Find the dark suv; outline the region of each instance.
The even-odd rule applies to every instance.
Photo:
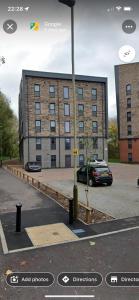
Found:
[[[87,183],[87,177],[88,179],[88,185],[91,186],[95,186],[98,184],[107,184],[108,186],[112,185],[113,180],[112,173],[108,166],[100,165],[87,165],[89,166],[84,166],[80,168],[77,172],[77,182]],[[88,168],[88,172],[87,170]]]
[[[41,164],[38,162],[27,162],[25,165],[25,170],[29,172],[40,172],[41,170]]]

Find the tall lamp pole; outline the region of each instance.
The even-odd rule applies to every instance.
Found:
[[[75,77],[75,68],[74,49],[74,6],[76,2],[76,0],[57,0],[60,2],[70,7],[71,9],[71,45],[72,63],[72,77],[73,93],[73,97],[74,123],[74,149],[76,153],[77,145],[77,130],[76,125],[77,121],[76,116],[76,96]],[[74,183],[73,190],[74,208],[74,218],[76,221],[78,214],[78,191],[76,175],[77,163],[77,157],[75,152],[74,159]]]

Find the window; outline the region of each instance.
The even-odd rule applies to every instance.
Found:
[[[49,111],[51,115],[54,115],[55,113],[55,103],[50,103],[49,107]]]
[[[66,116],[70,116],[70,105],[68,104],[64,104],[64,115]]]
[[[41,142],[41,138],[36,138],[36,150],[41,150],[41,145],[42,147]]]
[[[92,107],[92,114],[93,116],[97,116],[97,107],[98,106],[94,105]]]
[[[84,105],[83,104],[79,104],[78,107],[78,114],[79,116],[83,116],[84,114]]]
[[[127,130],[127,135],[132,135],[132,129],[131,125],[128,125]]]
[[[56,155],[51,155],[51,168],[56,168]]]
[[[51,139],[51,150],[56,150],[56,139],[57,138],[53,137]]]
[[[94,154],[93,156],[93,160],[97,160],[98,158],[98,154]]]
[[[41,120],[36,120],[35,123],[35,128],[36,132],[41,132]]]
[[[84,122],[82,121],[80,122],[79,123],[79,132],[84,132]]]
[[[40,96],[40,85],[39,84],[35,84],[34,87],[34,95],[38,97]]]
[[[98,131],[98,125],[96,121],[93,121],[92,124],[92,129],[93,133],[97,133]]]
[[[65,121],[64,124],[64,129],[65,133],[70,133],[70,121]]]
[[[93,138],[93,149],[98,149],[98,138],[94,137],[96,138]]]
[[[97,100],[97,89],[93,88],[92,91],[92,98],[93,100]]]
[[[131,84],[127,84],[129,85],[126,85],[126,95],[131,95]]]
[[[49,88],[49,93],[50,97],[54,98],[55,96],[55,86],[54,85],[50,85]]]
[[[127,108],[131,108],[131,98],[127,98]]]
[[[42,160],[42,156],[40,155],[36,155],[36,161],[40,163],[41,165]]]
[[[81,168],[84,164],[84,154],[80,154],[79,157],[79,165]]]
[[[41,114],[41,106],[40,102],[36,102],[35,105],[35,114]]]
[[[128,153],[128,161],[131,162],[132,162],[132,153]]]
[[[63,89],[63,93],[64,99],[69,99],[69,88],[68,87],[64,87]]]
[[[56,122],[54,121],[50,121],[50,130],[51,132],[55,132],[56,130]]]
[[[127,112],[127,122],[131,122],[131,112]]]
[[[71,139],[69,138],[65,138],[65,150],[71,150]]]
[[[79,140],[79,149],[84,149],[84,140],[85,139],[81,138]]]
[[[77,93],[78,99],[82,100],[83,98],[83,88],[77,88]]]
[[[128,141],[128,149],[132,149],[132,140],[130,138]]]

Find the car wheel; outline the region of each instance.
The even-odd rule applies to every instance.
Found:
[[[91,177],[88,181],[88,185],[91,187],[94,185],[93,180]]]
[[[111,186],[112,184],[113,183],[108,183],[107,186]]]

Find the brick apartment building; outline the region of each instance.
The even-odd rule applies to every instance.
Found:
[[[139,63],[132,63],[130,64],[124,64],[116,66],[115,67],[116,90],[117,104],[117,108],[118,130],[119,135],[120,157],[120,162],[139,162]]]
[[[68,74],[62,74],[24,70],[23,69],[20,87],[19,102],[19,124],[20,146],[20,157],[24,164],[28,161],[37,161],[41,162],[43,168],[56,168],[73,167],[74,161],[73,153],[74,143],[74,121],[72,89],[72,77]],[[101,158],[108,159],[107,143],[108,123],[107,78],[96,77],[88,76],[76,75],[77,128],[77,142],[79,151],[78,160],[78,166],[83,165],[86,159],[86,154],[92,158]]]

